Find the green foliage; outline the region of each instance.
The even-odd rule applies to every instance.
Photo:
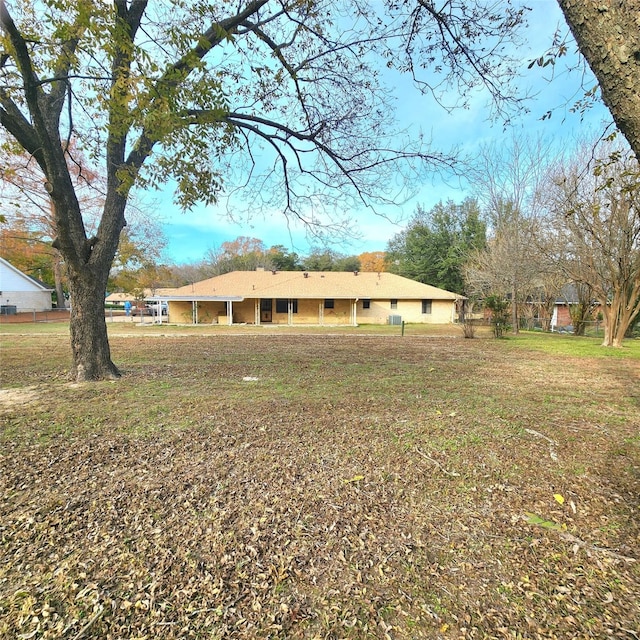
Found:
[[[168,268],[160,264],[161,253],[166,243],[164,235],[151,219],[146,219],[135,232],[131,227],[126,227],[121,234],[118,249],[111,271],[108,284],[108,290],[133,293],[137,290],[149,289],[153,290],[161,286],[165,286],[170,278],[170,273]]]
[[[581,283],[577,283],[573,285],[578,300],[569,305],[569,311],[573,328],[573,335],[578,336],[584,336],[589,322],[593,317],[594,306],[592,288]]]
[[[543,528],[548,529],[560,531],[566,530],[566,525],[561,525],[554,522],[550,520],[544,518],[534,513],[528,512],[524,515],[526,515],[526,520],[528,524],[539,526]]]
[[[625,337],[628,338],[637,337],[640,330],[640,315],[639,313],[629,325],[625,333]]]
[[[252,237],[240,236],[234,240],[223,242],[219,250],[209,250],[207,258],[213,273],[218,275],[235,271],[249,271],[258,268],[273,268],[269,255],[262,240]]]
[[[306,257],[300,257],[297,253],[289,251],[284,245],[275,245],[267,250],[260,239],[241,236],[232,241],[222,243],[220,249],[210,251],[208,257],[215,274],[222,274],[237,270],[252,270],[259,268],[292,271],[306,270],[311,271],[360,271],[360,262],[358,256],[350,256],[328,249],[322,250],[318,249],[314,250]]]
[[[441,201],[429,213],[418,207],[406,230],[390,239],[387,248],[387,260],[390,272],[450,291],[463,294],[465,290],[462,267],[470,251],[484,248],[486,241],[486,223],[482,219],[476,199],[467,198],[459,206],[450,200],[444,205]]]
[[[324,250],[314,249],[302,262],[304,269],[311,271],[333,271],[337,272],[348,271],[356,271],[360,270],[360,262],[358,256],[348,256],[329,249]]]
[[[49,240],[43,232],[31,230],[20,220],[10,225],[6,223],[0,230],[0,245],[2,249],[2,257],[24,273],[52,287],[55,286],[54,270],[55,266],[55,251],[51,248]]]
[[[268,256],[273,266],[277,270],[284,270],[286,271],[301,270],[302,268],[298,254],[290,251],[283,245],[273,245],[268,252]]]
[[[509,319],[510,302],[507,300],[497,295],[490,295],[485,300],[485,305],[491,312],[491,321],[494,337],[501,338],[504,336],[504,332],[510,328]]]

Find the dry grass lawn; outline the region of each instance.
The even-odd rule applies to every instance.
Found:
[[[23,327],[0,336],[0,638],[148,638],[350,638],[639,638],[640,630],[640,343],[634,341],[621,351],[608,353],[591,340],[539,335],[501,341],[450,336],[314,332],[191,331],[112,329],[112,353],[125,375],[120,381],[78,385],[67,382],[68,336],[52,329],[30,332]]]

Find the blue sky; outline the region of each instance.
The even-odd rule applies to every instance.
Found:
[[[549,68],[543,70],[537,67],[527,71],[529,61],[542,55],[549,47],[558,24],[566,30],[561,12],[555,0],[530,0],[527,4],[532,7],[527,34],[527,46],[520,51],[523,77],[521,85],[537,94],[530,104],[530,112],[513,119],[512,128],[531,136],[542,135],[552,139],[559,145],[570,145],[573,138],[583,131],[600,132],[611,117],[602,105],[592,109],[582,118],[568,109],[581,95],[579,89],[583,79],[579,73],[561,75],[548,83]],[[268,247],[279,243],[302,255],[309,252],[310,244],[302,227],[288,226],[284,216],[276,212],[258,212],[249,220],[231,221],[227,215],[227,207],[224,201],[215,206],[199,206],[188,213],[183,213],[173,204],[171,190],[152,195],[156,210],[163,222],[168,242],[166,258],[175,263],[196,262],[202,259],[207,251],[240,236],[260,238]],[[484,95],[475,96],[470,109],[447,113],[413,88],[408,78],[400,76],[394,84],[398,99],[398,120],[431,140],[433,148],[446,150],[457,145],[462,152],[472,154],[481,144],[510,139],[513,130],[504,130],[502,123],[490,124]],[[411,200],[402,204],[393,221],[368,213],[354,215],[357,237],[347,243],[333,243],[330,248],[346,254],[358,254],[365,251],[383,251],[388,241],[403,228],[402,220],[407,220],[419,204],[429,209],[439,201],[450,199],[459,202],[468,194],[458,180],[435,177],[426,181]],[[541,116],[550,109],[554,109],[552,118],[542,121]]]

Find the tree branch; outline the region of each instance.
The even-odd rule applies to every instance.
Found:
[[[14,51],[14,57],[22,79],[25,99],[34,122],[33,126],[38,134],[46,139],[50,138],[41,108],[41,100],[44,96],[36,75],[33,69],[26,42],[18,30],[8,10],[5,0],[0,0],[0,23],[3,29],[8,36]]]
[[[251,16],[257,13],[269,0],[253,0],[245,9],[234,16],[223,20],[210,26],[198,40],[198,44],[193,47],[190,51],[168,67],[155,84],[151,91],[157,96],[162,95],[164,88],[174,89],[181,85],[196,68],[196,60],[200,61],[214,47],[220,44],[229,34],[233,32]],[[153,133],[151,127],[145,126],[143,130],[126,160],[126,165],[133,174],[137,174],[145,161],[159,140]],[[153,97],[152,102],[157,100]]]

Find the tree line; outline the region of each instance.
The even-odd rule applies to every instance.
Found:
[[[149,257],[148,244],[140,239],[152,233],[156,247],[163,232],[144,217],[146,228],[130,228],[122,235],[109,282],[110,291],[134,292],[165,287],[176,287],[236,270],[387,271],[466,296],[468,312],[490,306],[494,317],[517,333],[521,324],[535,320],[548,330],[556,302],[564,300],[569,308],[575,334],[582,335],[595,313],[603,319],[605,345],[619,347],[640,320],[640,169],[632,152],[613,138],[598,143],[582,141],[573,153],[563,155],[541,140],[513,137],[508,144],[484,146],[468,168],[469,186],[476,196],[454,201],[439,202],[429,210],[419,204],[404,230],[389,239],[385,251],[348,255],[329,248],[316,248],[304,257],[280,244],[267,248],[261,239],[242,236],[208,251],[201,261],[184,265],[160,264]],[[4,225],[0,230],[4,253],[16,266],[53,285],[57,262],[46,241],[46,234],[22,218],[17,226]]]
[[[631,149],[611,136],[606,140],[581,142],[573,152],[562,153],[544,141],[513,137],[508,144],[484,146],[468,170],[469,184],[478,197],[460,203],[441,203],[428,212],[419,207],[406,230],[390,241],[387,256],[390,271],[463,294],[471,308],[477,303],[490,307],[496,321],[517,333],[523,320],[536,320],[548,330],[557,301],[568,304],[574,333],[581,336],[595,316],[602,318],[605,346],[621,346],[624,336],[629,336],[640,319],[640,167]]]
[[[326,247],[312,249],[304,256],[282,245],[267,246],[260,238],[240,236],[206,252],[202,259],[180,264],[162,259],[162,248],[167,244],[164,232],[158,221],[148,214],[143,218],[141,226],[131,225],[123,232],[108,280],[107,292],[137,293],[146,290],[181,286],[233,271],[262,269],[284,271],[368,271],[379,272],[388,270],[385,251],[376,251],[348,254]],[[0,241],[3,257],[22,271],[56,290],[56,296],[62,307],[69,294],[68,281],[56,251],[50,247],[50,235],[46,229],[37,228],[32,216],[14,215],[0,226]]]

